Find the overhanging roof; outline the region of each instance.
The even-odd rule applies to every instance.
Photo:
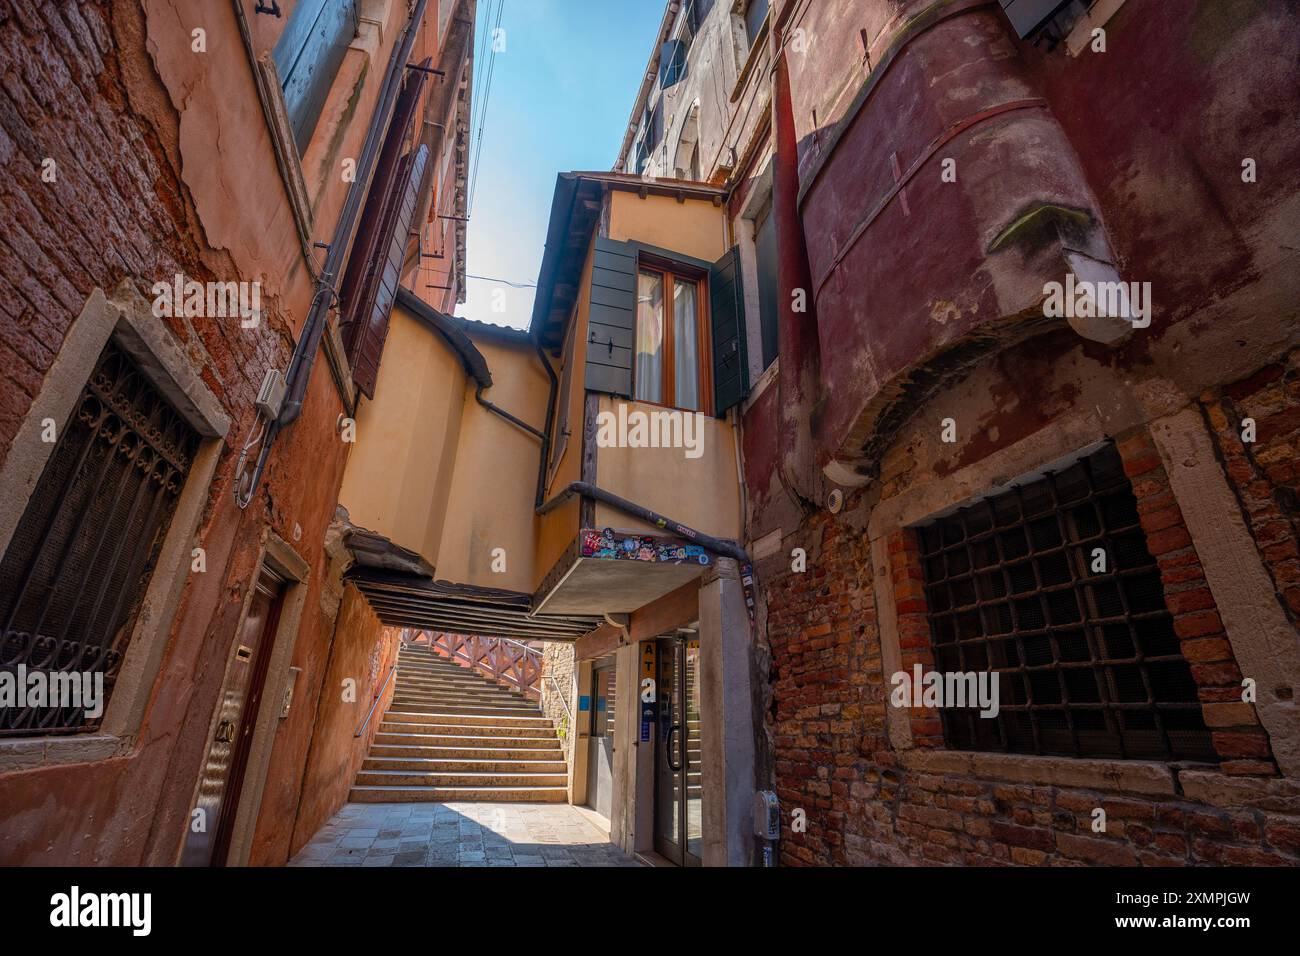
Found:
[[[397,627],[413,627],[465,634],[532,639],[572,641],[603,624],[603,617],[576,615],[531,615],[532,596],[525,593],[452,584],[427,577],[362,566],[351,569],[345,577],[361,591],[384,624]]]
[[[683,201],[687,199],[706,200],[718,205],[725,201],[726,193],[722,188],[694,181],[647,177],[617,172],[577,171],[558,174],[549,219],[545,246],[530,323],[530,332],[544,348],[558,349],[563,341],[565,327],[576,299],[587,250],[600,215],[605,192],[610,189],[636,192],[643,196],[652,195],[670,196]]]
[[[532,594],[435,580],[433,568],[417,554],[394,544],[382,536],[356,527],[349,527],[343,541],[356,560],[343,577],[359,589],[384,624],[396,627],[414,627],[464,634],[531,639],[572,641],[603,624],[603,616],[576,614],[532,614]]]

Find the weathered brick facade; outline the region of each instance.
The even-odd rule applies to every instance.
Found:
[[[784,811],[782,862],[791,865],[841,865],[874,862],[982,865],[1300,865],[1300,790],[1275,780],[1278,770],[1252,704],[1242,702],[1242,676],[1159,455],[1144,429],[1117,442],[1136,495],[1147,543],[1160,568],[1167,606],[1197,685],[1205,720],[1222,761],[1217,769],[1169,766],[1167,782],[1127,777],[1121,762],[1026,757],[945,751],[939,714],[919,708],[908,711],[912,747],[900,750],[891,744],[888,728],[889,689],[864,524],[868,505],[852,499],[840,515],[813,514],[795,544],[808,550],[807,572],[769,573],[766,583],[767,633],[772,649],[772,731],[777,789]],[[888,536],[888,560],[901,669],[934,667],[916,533],[899,528]],[[1214,777],[1254,778],[1247,791],[1212,783]],[[791,825],[796,808],[806,813],[806,832],[795,832]],[[1093,832],[1094,812],[1105,810],[1105,832]]]

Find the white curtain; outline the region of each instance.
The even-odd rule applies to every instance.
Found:
[[[677,281],[674,285],[674,324],[673,328],[675,397],[673,403],[676,407],[687,410],[697,410],[701,409],[699,379],[697,284],[687,281]]]
[[[639,400],[662,402],[663,359],[664,345],[664,277],[659,273],[640,272],[638,278],[638,313],[636,327],[636,341],[634,397]]]

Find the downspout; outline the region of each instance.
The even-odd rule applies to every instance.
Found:
[[[486,387],[491,385],[490,378],[486,383],[479,381],[476,388],[475,397],[477,402],[486,409],[529,433],[540,440],[538,475],[535,496],[535,508],[540,507],[544,501],[546,471],[553,434],[553,419],[559,384],[558,379],[545,354],[544,348],[539,344],[534,343],[536,353],[550,381],[545,424],[543,430],[539,430],[484,398],[483,393]]]
[[[799,181],[797,136],[794,119],[784,37],[797,2],[786,0],[772,22],[772,107],[775,135],[773,167],[773,216],[778,248],[778,295],[783,303],[779,334],[780,372],[778,376],[778,475],[806,511],[816,510],[820,484],[813,437],[816,418],[815,403],[820,374],[820,346],[812,279],[798,206]],[[794,312],[795,294],[801,291],[805,310]]]
[[[297,342],[286,373],[287,395],[277,418],[264,423],[264,438],[255,468],[246,488],[240,488],[245,457],[258,438],[251,439],[242,451],[236,471],[235,496],[240,508],[247,508],[258,485],[275,438],[280,430],[294,423],[301,413],[308,385],[328,319],[328,312],[337,299],[336,279],[340,275],[354,225],[370,182],[375,162],[404,74],[404,70],[424,15],[428,0],[415,0],[415,6],[391,55],[375,111],[372,116],[357,165],[355,180],[351,184],[327,251],[325,262],[315,282],[315,291],[302,333]]]

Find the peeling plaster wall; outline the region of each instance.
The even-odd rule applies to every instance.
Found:
[[[0,454],[6,454],[73,321],[93,289],[115,290],[124,279],[146,298],[153,283],[180,273],[200,281],[262,281],[263,322],[249,331],[233,319],[162,319],[232,422],[194,542],[206,551],[206,571],[187,578],[143,725],[112,757],[88,753],[85,763],[44,765],[40,759],[0,759],[0,860],[8,864],[171,865],[177,859],[234,635],[268,526],[293,547],[309,566],[306,602],[290,663],[302,668],[290,717],[279,725],[270,764],[255,859],[273,864],[285,860],[340,600],[322,542],[334,513],[347,450],[334,427],[342,406],[324,358],[318,361],[299,421],[278,439],[256,500],[242,512],[230,495],[237,448],[250,433],[255,393],[267,367],[285,368],[312,289],[231,5],[190,6],[157,2],[89,3],[60,6],[13,4],[0,24],[0,157],[10,181],[0,201],[9,228],[0,240],[0,286],[4,333],[0,342]],[[332,228],[341,193],[318,205],[317,237]],[[339,149],[356,149],[368,112],[353,113]],[[208,54],[190,53],[190,29],[205,27]],[[59,164],[53,184],[39,178],[45,156]]]
[[[337,810],[343,807],[393,694],[395,681],[382,686],[397,658],[398,631],[385,629],[359,591],[349,583],[345,587],[329,654],[328,665],[317,704],[299,803],[298,789],[270,780],[263,799],[264,815],[256,835],[250,864],[278,864],[293,856]],[[344,680],[355,680],[355,699],[344,700]],[[354,736],[373,706],[373,713],[360,739]],[[291,842],[283,821],[294,816]],[[375,695],[382,689],[382,695],[376,702]]]

